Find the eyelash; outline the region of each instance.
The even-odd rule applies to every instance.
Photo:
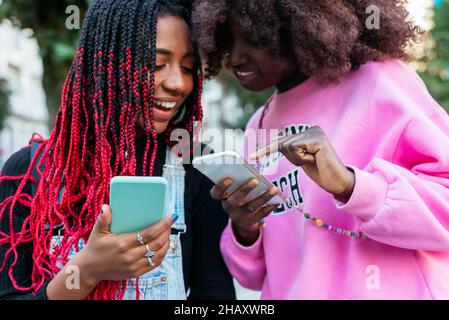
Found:
[[[183,71],[189,74],[193,74],[194,70],[193,68],[181,67]],[[165,68],[165,64],[163,65],[156,65],[155,70],[156,71],[160,71],[164,66]]]

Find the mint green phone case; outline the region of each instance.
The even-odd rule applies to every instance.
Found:
[[[115,234],[119,234],[136,232],[148,227],[163,218],[165,213],[165,198],[167,186],[167,179],[160,177],[137,177],[119,176],[113,178],[110,182],[110,204],[112,212],[112,220],[110,228],[111,232]]]

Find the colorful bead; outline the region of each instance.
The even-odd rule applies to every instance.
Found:
[[[304,215],[305,220],[310,220],[315,223],[316,226],[326,228],[328,231],[337,233],[346,236],[356,238],[362,238],[366,240],[367,236],[361,232],[355,232],[334,227],[334,226],[327,224],[322,220],[324,219],[317,218],[313,216],[309,213],[305,213],[302,209],[298,209],[299,212]],[[265,224],[261,226],[265,228]]]

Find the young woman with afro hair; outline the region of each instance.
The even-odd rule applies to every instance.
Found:
[[[421,31],[409,20],[404,1],[396,0],[197,0],[193,13],[194,37],[206,61],[209,78],[217,75],[224,64],[244,88],[256,92],[273,87],[277,90],[263,107],[254,114],[247,126],[243,155],[277,186],[256,199],[246,202],[245,197],[259,182],[250,180],[230,195],[226,193],[233,179],[224,179],[210,191],[214,198],[220,199],[231,219],[221,238],[221,249],[226,263],[234,277],[246,287],[262,291],[262,299],[449,299],[449,117],[430,95],[421,79],[404,61],[408,60],[407,46],[418,39]],[[286,202],[270,206],[265,203],[278,192],[283,194]],[[379,28],[372,27],[373,12],[378,14]],[[276,130],[275,140],[261,129]]]

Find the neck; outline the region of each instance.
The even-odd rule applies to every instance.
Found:
[[[285,92],[293,88],[307,80],[308,78],[305,76],[300,72],[296,70],[290,75],[279,82],[276,86],[277,92],[281,93]]]

